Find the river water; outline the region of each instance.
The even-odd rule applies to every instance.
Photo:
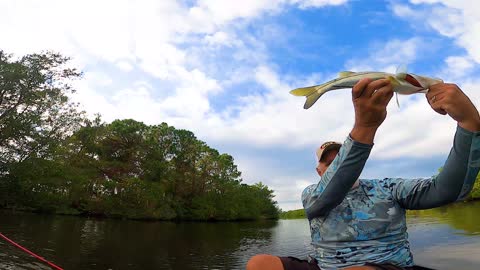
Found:
[[[89,218],[69,216],[52,216],[27,213],[2,212],[0,223],[0,232],[39,255],[66,269],[243,269],[249,257],[258,253],[265,253],[287,256],[305,257],[310,251],[308,221],[303,219],[256,222],[188,223],[153,222]],[[408,220],[410,240],[416,263],[422,265],[438,269],[452,269],[475,270],[480,269],[480,202],[456,204],[452,206],[409,215]],[[50,269],[32,257],[0,238],[0,269]]]

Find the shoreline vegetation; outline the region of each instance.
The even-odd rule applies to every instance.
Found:
[[[69,59],[58,54],[48,52],[15,57],[0,50],[0,208],[43,213],[152,220],[181,221],[223,221],[269,219],[278,219],[279,210],[272,191],[261,182],[251,185],[242,183],[241,173],[237,168],[231,155],[219,152],[200,140],[190,131],[176,128],[165,123],[149,125],[130,119],[116,120],[110,123],[103,122],[98,114],[92,121],[68,97],[74,90],[71,83],[81,78],[81,73],[67,66]]]

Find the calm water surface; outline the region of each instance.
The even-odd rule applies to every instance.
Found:
[[[25,213],[1,212],[0,232],[49,260],[67,269],[243,269],[249,257],[258,253],[267,253],[285,256],[305,257],[311,250],[308,220],[286,220],[262,222],[217,223],[183,223],[149,222],[85,218],[66,216],[49,216]],[[408,218],[410,239],[416,263],[445,270],[452,269],[480,269],[480,202],[459,204],[446,208],[412,215]],[[31,257],[4,241],[0,239],[0,269],[50,269]]]

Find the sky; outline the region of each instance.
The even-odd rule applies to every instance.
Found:
[[[360,1],[356,0],[236,0],[78,1],[49,0],[35,1],[0,0],[0,49],[18,56],[30,53],[52,50],[72,58],[70,65],[84,72],[83,80],[75,82],[76,93],[72,97],[91,116],[99,112],[105,122],[128,118],[154,125],[164,122],[175,127],[190,130],[201,140],[221,152],[232,155],[245,183],[252,184],[261,181],[274,191],[275,199],[282,210],[302,209],[300,198],[303,188],[317,182],[315,150],[323,141],[331,140],[343,142],[351,130],[354,118],[350,89],[327,92],[311,109],[303,110],[304,98],[291,96],[288,92],[295,88],[319,84],[335,78],[339,70],[395,72],[398,66],[406,66],[409,72],[439,78],[458,85],[470,98],[476,106],[480,107],[480,7],[467,0]],[[362,178],[404,177],[431,177],[442,166],[451,148],[456,123],[448,117],[437,114],[429,106],[423,93],[409,96],[399,96],[400,108],[394,101],[389,104],[387,118],[377,133],[371,155],[362,173]]]

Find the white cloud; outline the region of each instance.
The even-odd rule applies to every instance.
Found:
[[[255,17],[265,12],[279,11],[282,1],[256,0],[250,0],[238,1],[234,3],[232,1],[214,0],[199,0],[196,8],[200,9],[197,12],[204,14],[210,18],[216,25],[221,25],[236,19],[243,18]]]
[[[303,109],[304,98],[293,97],[287,92],[294,87],[279,79],[278,75],[272,68],[265,66],[259,66],[255,71],[255,77],[258,83],[264,86],[268,91],[262,95],[254,95],[243,97],[241,106],[242,108],[238,115],[224,119],[224,123],[214,128],[202,129],[210,134],[204,136],[220,141],[250,144],[265,147],[276,145],[283,145],[283,147],[295,147],[319,143],[319,137],[326,139],[330,136],[338,136],[338,129],[345,130],[345,125],[338,125],[339,122],[345,122],[347,127],[351,125],[353,117],[350,113],[341,115],[330,113],[339,110],[350,112],[349,91],[337,91],[337,93],[328,93],[328,101],[324,100],[318,101],[321,105],[307,111]],[[313,137],[312,134],[320,134]]]
[[[116,66],[121,70],[125,72],[133,71],[134,67],[130,61],[120,60],[116,62]]]
[[[227,33],[222,31],[219,31],[212,35],[208,35],[203,39],[210,45],[219,45],[232,46],[232,39]]]
[[[477,78],[473,78],[475,79],[470,79],[466,80],[459,85],[463,91],[467,94],[470,99],[474,104],[477,108],[480,108],[480,91],[477,89],[480,89],[480,80]]]
[[[218,92],[220,88],[215,79],[208,78],[204,73],[196,69],[190,72],[185,71],[180,73],[181,78],[175,95],[167,97],[164,101],[161,102],[161,108],[165,111],[167,115],[173,115],[176,117],[181,117],[189,119],[196,119],[203,118],[205,114],[209,112],[211,108],[210,107],[208,98],[208,94]]]
[[[412,5],[394,4],[392,8],[394,14],[410,22],[415,29],[422,24],[426,25],[443,36],[453,39],[458,46],[465,49],[466,54],[446,56],[444,60],[445,66],[439,69],[437,76],[447,81],[455,81],[477,106],[480,96],[475,90],[480,86],[479,82],[471,79],[473,70],[480,61],[480,49],[477,44],[480,40],[480,7],[473,5],[471,1],[427,0],[411,0]],[[396,141],[398,145],[402,145],[401,139],[415,140],[416,144],[409,144],[405,147],[392,147],[388,152],[391,156],[378,153],[378,157],[404,156],[408,153],[415,156],[421,154],[430,155],[446,153],[452,144],[450,139],[456,124],[447,116],[440,116],[431,112],[430,108],[424,104],[424,100],[418,100],[409,105],[408,110],[395,113],[391,120],[391,124],[387,123],[392,129],[396,128],[397,132],[391,132],[389,138],[382,137],[383,150]],[[419,127],[413,124],[418,121],[425,124]],[[411,117],[415,118],[414,122],[406,122]],[[400,131],[397,127],[405,127]],[[420,4],[431,4],[429,5],[418,5]]]
[[[150,95],[142,95],[142,99],[151,98],[150,102],[144,101],[152,106],[160,106],[161,113],[157,117],[173,119],[206,116],[210,111],[209,98],[221,90],[221,83],[203,70],[211,59],[202,59],[200,55],[203,51],[196,46],[217,46],[221,44],[228,46],[239,46],[239,50],[234,51],[234,57],[242,66],[242,61],[249,61],[246,65],[254,67],[266,59],[262,54],[261,43],[246,35],[250,48],[245,47],[241,41],[236,40],[235,29],[241,28],[237,20],[251,20],[262,14],[280,12],[287,5],[305,5],[305,1],[264,1],[250,0],[241,2],[206,0],[195,1],[191,7],[176,1],[143,1],[139,3],[124,1],[55,1],[51,0],[40,3],[33,1],[20,2],[16,1],[1,1],[0,6],[6,15],[0,18],[0,29],[3,37],[0,41],[0,47],[6,51],[21,55],[26,53],[49,49],[54,50],[73,57],[81,70],[87,67],[90,75],[97,71],[93,64],[103,60],[106,69],[109,62],[121,71],[130,72],[137,68],[163,81],[168,81],[169,89],[150,89]],[[100,99],[101,92],[95,93],[95,98],[108,102],[114,107],[121,103],[120,98],[124,98],[124,103],[129,103],[139,98],[131,86],[120,86],[118,90],[131,89],[127,92],[116,96],[117,100],[112,100],[111,92]],[[118,115],[123,115],[127,112],[132,112],[130,116],[142,120],[145,116],[140,111],[130,110],[120,107]],[[338,5],[341,1],[313,1],[312,5],[321,6],[331,4]],[[218,123],[219,116],[213,115],[204,122]],[[105,106],[95,107],[104,114],[111,114],[111,110],[104,112]],[[161,96],[166,98],[161,101],[155,99],[159,91],[164,92]],[[198,43],[198,33],[206,43]],[[90,82],[88,87],[93,88],[100,85]],[[81,91],[83,96],[91,92],[87,90]],[[92,100],[80,96],[80,100]],[[182,123],[187,124],[188,120],[184,119]],[[257,96],[251,99],[261,100]]]
[[[300,8],[304,8],[317,7],[322,7],[328,5],[341,5],[347,3],[348,0],[291,0],[291,3],[296,4],[298,4]]]
[[[406,18],[417,19],[421,18],[420,14],[419,13],[408,6],[407,5],[395,4],[396,5],[392,5],[392,10],[395,15]]]
[[[412,100],[407,104],[408,108],[403,110],[397,108],[395,103],[391,102],[388,109],[389,114],[377,134],[375,141],[375,146],[372,151],[371,158],[376,159],[412,158],[427,157],[446,154],[452,145],[452,140],[456,125],[454,121],[447,116],[443,116],[438,114],[431,109],[423,94],[418,94],[416,99]]]
[[[261,181],[264,183],[268,180],[268,186],[274,190],[275,200],[279,202],[281,207],[284,211],[302,208],[301,195],[305,187],[309,185],[314,184],[319,180],[318,176],[315,170],[315,162],[312,162],[311,170],[303,171],[301,175],[294,173],[294,175],[287,173],[279,168],[280,163],[273,159],[244,155],[239,155],[234,159],[240,171],[245,172],[241,174],[247,184],[252,184]]]
[[[376,70],[394,73],[399,65],[406,65],[415,61],[418,55],[423,49],[423,42],[419,37],[414,37],[409,39],[403,40],[398,39],[390,40],[384,43],[376,43],[369,49],[370,53],[368,56],[360,59],[354,59],[347,61],[346,66],[347,70],[360,71]]]
[[[73,100],[80,103],[80,107],[88,113],[92,118],[96,113],[101,112],[105,120],[109,120],[111,121],[118,118],[117,116],[118,112],[117,113],[118,108],[113,104],[101,93],[97,90],[98,86],[92,83],[85,81],[81,81],[74,83],[75,88],[79,90],[72,96]]]
[[[412,7],[404,5],[393,5],[394,12],[397,16],[402,17],[414,24],[425,23],[436,31],[442,35],[455,39],[456,43],[467,51],[470,57],[480,64],[480,49],[478,45],[480,41],[480,6],[472,4],[472,2],[467,0],[451,1],[453,0],[440,0],[436,1],[428,0],[414,0],[410,2],[416,5]],[[424,7],[417,4],[432,4],[432,6]]]
[[[208,21],[212,21],[213,24],[220,26],[233,20],[256,17],[265,13],[279,13],[287,4],[299,6],[300,8],[319,7],[330,5],[341,5],[347,3],[348,0],[274,0],[252,0],[236,1],[214,0],[199,0],[196,6],[191,8],[190,12],[195,14],[197,18],[201,18]]]
[[[445,61],[448,66],[452,69],[453,69],[457,72],[465,73],[474,67],[474,63],[468,57],[456,56],[451,56],[447,58],[446,57]]]
[[[462,33],[464,28],[461,11],[456,9],[451,9],[444,6],[438,6],[427,8],[416,6],[412,7],[404,4],[394,4],[392,7],[394,14],[415,23],[411,23],[414,28],[419,28],[419,26],[425,26],[430,27],[442,34],[443,36],[454,37]],[[415,4],[419,4],[419,2],[415,3]]]
[[[456,81],[460,80],[461,81],[470,76],[475,67],[475,61],[471,57],[467,56],[449,56],[444,60],[445,64],[444,68],[440,72],[439,77],[444,78],[448,78],[449,81]]]

